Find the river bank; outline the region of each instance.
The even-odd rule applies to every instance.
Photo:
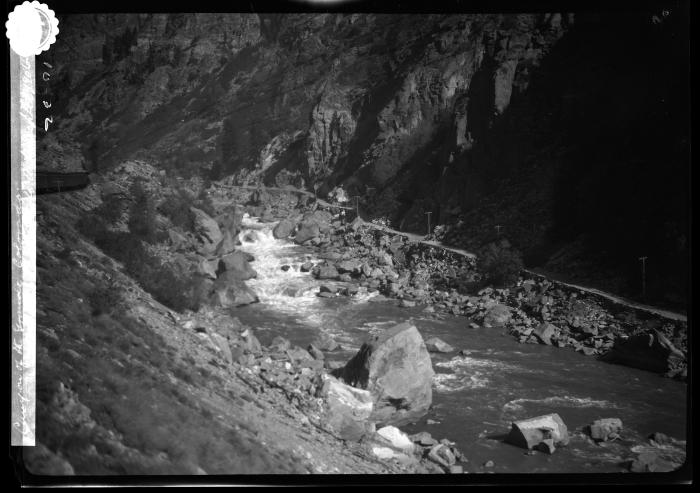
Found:
[[[101,249],[80,221],[111,197],[99,183],[75,194],[39,198],[37,323],[38,351],[37,448],[26,451],[25,462],[37,474],[134,474],[405,473],[625,471],[635,467],[670,470],[681,465],[684,443],[672,441],[669,451],[646,439],[654,431],[682,439],[684,419],[674,419],[683,398],[682,383],[669,381],[658,393],[646,372],[620,367],[603,387],[604,399],[589,398],[594,389],[573,389],[567,368],[598,382],[608,369],[591,358],[554,356],[555,347],[537,343],[514,351],[512,337],[499,337],[518,326],[499,323],[499,305],[523,297],[496,290],[466,295],[479,280],[472,261],[430,245],[417,245],[358,223],[347,224],[307,199],[226,195],[211,199],[215,220],[199,209],[192,232],[170,224],[166,238],[146,247],[165,265],[187,265],[204,288],[199,309],[174,309],[157,300],[178,301],[163,290],[178,279],[150,282],[164,273],[145,264],[137,281],[131,259]],[[331,404],[347,382],[328,384],[330,376],[356,355],[365,341],[405,321],[416,326],[428,348],[441,347],[434,337],[454,347],[452,352],[432,352],[434,401],[425,415],[397,428],[367,424],[366,434],[345,439],[331,423],[344,414]],[[555,406],[572,430],[573,444],[549,454],[523,455],[523,450],[502,442],[510,421],[550,412]],[[621,439],[597,444],[585,428],[606,409],[623,415],[626,427]],[[141,163],[125,171],[156,184],[156,176]],[[285,239],[275,238],[274,230],[287,219],[296,221]],[[639,462],[639,447],[653,447],[649,466]],[[531,368],[532,359],[551,358],[551,367]],[[171,191],[152,188],[155,199],[163,202]],[[123,216],[110,227],[119,232],[127,225]],[[524,320],[515,307],[509,307],[510,320]],[[242,214],[246,210],[267,221],[262,223]],[[618,402],[625,381],[633,383]],[[219,243],[210,241],[219,228]]]

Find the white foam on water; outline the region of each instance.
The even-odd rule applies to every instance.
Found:
[[[288,241],[274,238],[272,230],[277,223],[261,223],[256,219],[245,214],[242,221],[244,229],[239,235],[242,243],[240,249],[253,255],[255,259],[251,264],[258,274],[257,278],[245,282],[257,295],[261,303],[272,306],[281,311],[289,313],[310,313],[312,308],[319,304],[320,300],[317,296],[318,290],[311,275],[300,271],[300,256],[290,250],[297,246]],[[291,268],[285,271],[280,268],[284,265],[290,265]],[[252,240],[245,242],[245,238]]]
[[[605,400],[598,400],[587,397],[561,396],[551,396],[546,398],[536,399],[521,398],[509,401],[503,407],[503,411],[517,411],[522,410],[525,404],[541,404],[580,408],[594,407],[603,408],[613,408],[617,407],[615,404]]]
[[[443,393],[451,393],[471,389],[487,388],[491,381],[481,372],[475,372],[474,374],[468,375],[463,375],[452,373],[435,373],[433,377],[433,384],[436,391]]]
[[[463,371],[473,369],[506,370],[510,371],[515,370],[521,371],[524,370],[520,367],[496,360],[474,358],[470,356],[458,356],[448,361],[435,363],[435,366],[448,369],[455,371]],[[532,372],[531,370],[527,370],[525,371]]]

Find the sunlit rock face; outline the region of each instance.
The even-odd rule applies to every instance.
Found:
[[[269,182],[289,180],[290,173],[310,187],[357,181],[383,186],[396,178],[404,165],[421,148],[432,143],[437,132],[448,129],[452,148],[470,143],[477,125],[489,127],[491,118],[505,110],[513,93],[526,86],[528,71],[564,33],[574,17],[558,15],[476,15],[298,14],[271,15],[243,14],[104,14],[67,16],[62,22],[61,39],[47,57],[55,68],[56,110],[60,115],[52,139],[81,144],[72,148],[73,163],[96,169],[138,155],[184,173],[226,175],[233,173],[251,179],[260,177]],[[468,95],[473,76],[480,72],[490,81],[479,94]],[[490,99],[473,117],[464,113],[470,97]],[[45,149],[46,161],[64,161],[54,147]]]

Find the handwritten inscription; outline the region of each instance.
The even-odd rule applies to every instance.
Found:
[[[50,109],[52,106],[52,102],[50,98],[49,84],[43,84],[42,93],[42,102],[44,109]],[[47,62],[42,62],[45,69],[41,74],[41,80],[47,83],[51,81],[52,74],[50,70],[52,70],[53,66]],[[53,115],[49,114],[49,115],[43,118],[44,124],[44,131],[48,132],[50,125],[54,123]]]

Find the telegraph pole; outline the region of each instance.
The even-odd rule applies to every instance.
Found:
[[[431,231],[430,222],[430,218],[431,212],[426,212],[427,220],[427,226],[428,230],[427,234],[430,235]]]
[[[360,197],[356,195],[355,197],[356,201],[356,214],[358,218],[360,217],[359,210],[359,199]]]
[[[644,299],[646,296],[646,270],[645,268],[646,264],[647,256],[643,256],[638,259],[642,262],[642,295]]]
[[[497,236],[501,237],[500,236],[500,231],[502,226],[500,225],[495,225],[495,229],[497,230]]]

